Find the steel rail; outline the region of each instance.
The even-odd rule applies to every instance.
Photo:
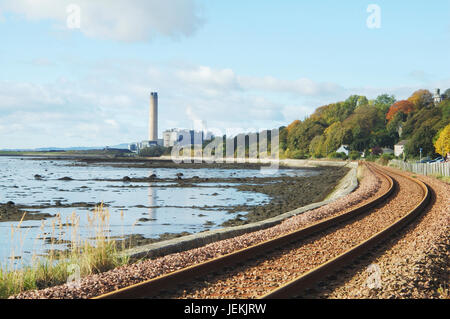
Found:
[[[365,204],[352,209],[346,213],[324,219],[300,229],[254,245],[249,247],[184,268],[167,274],[107,293],[106,293],[91,299],[128,299],[150,297],[157,295],[158,292],[172,288],[182,283],[191,281],[195,278],[212,272],[216,272],[220,269],[252,258],[301,239],[329,228],[362,214],[384,202],[394,193],[396,186],[394,180],[387,175],[377,170],[377,173],[387,180],[389,184],[387,191]],[[372,166],[366,165],[371,170],[373,170]]]
[[[350,263],[368,251],[375,246],[383,242],[408,224],[422,212],[431,200],[431,192],[428,185],[419,180],[412,178],[405,174],[389,171],[392,174],[404,177],[416,183],[422,188],[424,196],[419,203],[404,216],[366,240],[350,249],[338,256],[307,272],[278,288],[260,297],[259,299],[278,299],[289,298],[297,295],[306,289],[312,286]]]

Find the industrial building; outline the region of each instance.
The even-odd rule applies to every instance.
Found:
[[[176,144],[185,145],[195,145],[202,144],[206,140],[211,140],[214,136],[208,132],[206,133],[202,131],[198,131],[183,129],[179,129],[175,128],[173,129],[167,130],[163,132],[163,143],[164,147],[172,147]]]

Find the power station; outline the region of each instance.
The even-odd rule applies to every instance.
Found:
[[[148,139],[141,142],[133,143],[129,144],[129,150],[138,154],[142,149],[157,146],[171,147],[178,143],[182,143],[184,145],[193,144],[202,144],[206,140],[210,140],[214,137],[211,132],[196,131],[192,130],[174,129],[167,130],[163,132],[163,139],[158,138],[158,92],[151,92],[150,96],[148,124]]]

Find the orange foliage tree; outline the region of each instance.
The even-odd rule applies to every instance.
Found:
[[[417,107],[420,108],[424,107],[433,102],[433,97],[430,91],[423,89],[421,89],[416,91],[407,99],[412,103]]]
[[[389,110],[386,115],[386,119],[389,121],[394,118],[397,113],[401,111],[402,113],[407,114],[414,110],[414,104],[411,102],[407,100],[402,100],[393,104],[389,109]]]
[[[288,125],[286,129],[287,129],[288,134],[291,133],[293,128],[301,124],[301,121],[299,120],[295,120],[290,124]]]

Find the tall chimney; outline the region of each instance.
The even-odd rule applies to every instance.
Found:
[[[152,92],[150,98],[150,102],[149,123],[149,140],[152,141],[156,141],[158,138],[158,96],[157,92]]]

